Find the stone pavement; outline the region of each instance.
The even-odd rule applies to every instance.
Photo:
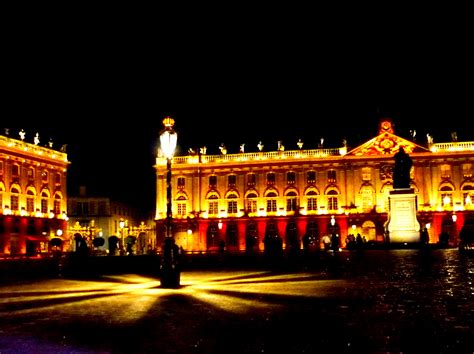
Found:
[[[458,254],[458,250],[392,250],[387,251],[340,252],[321,260],[320,267],[293,271],[261,269],[183,270],[180,289],[161,289],[159,279],[150,276],[133,274],[111,275],[90,279],[46,279],[7,283],[0,286],[0,353],[290,353],[383,352],[472,353],[474,348],[474,258]]]

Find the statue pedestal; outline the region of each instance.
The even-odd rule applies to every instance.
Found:
[[[388,220],[389,243],[420,243],[420,225],[416,217],[416,197],[412,188],[401,188],[390,191],[390,210]]]

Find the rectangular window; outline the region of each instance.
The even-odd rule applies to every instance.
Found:
[[[48,172],[45,170],[43,170],[41,176],[42,174],[42,181],[43,183],[47,183],[48,181]]]
[[[334,210],[332,211],[338,210],[338,198],[336,197],[328,197],[328,210]]]
[[[59,200],[54,200],[54,206],[53,210],[54,214],[58,215],[62,212],[60,211],[61,201]]]
[[[209,209],[208,214],[211,215],[217,215],[218,213],[218,202],[216,201],[210,201],[209,204]]]
[[[213,175],[214,176],[209,176],[209,188],[216,188],[217,186],[217,176]]]
[[[310,211],[316,211],[317,209],[317,198],[313,197],[311,197],[307,199],[307,210]]]
[[[365,181],[370,181],[371,179],[371,168],[369,167],[366,167],[362,168],[362,180]]]
[[[287,206],[286,210],[289,211],[296,211],[297,209],[297,199],[293,197],[291,198],[287,198]]]
[[[19,196],[17,195],[11,195],[11,210],[19,210]]]
[[[26,211],[30,213],[34,212],[34,198],[32,197],[27,197]]]
[[[42,198],[41,201],[41,212],[44,214],[48,213],[48,199],[44,198]],[[79,202],[78,204],[78,212],[79,210]],[[80,215],[79,212],[78,215]]]
[[[177,182],[177,186],[179,190],[181,190],[185,189],[185,178],[183,177],[178,177]]]
[[[253,213],[257,212],[257,201],[254,199],[248,199],[247,202],[247,212],[249,213]]]
[[[250,187],[254,187],[256,183],[256,175],[252,173],[251,173],[247,175],[247,186]]]
[[[233,200],[232,201],[228,201],[228,214],[236,214],[237,212],[237,201]]]
[[[34,179],[34,169],[32,168],[28,168],[27,173],[28,183],[33,183]]]
[[[472,178],[472,165],[470,164],[463,164],[462,167],[463,178],[468,179]]]
[[[267,199],[267,212],[276,212],[277,210],[277,203],[276,199]]]
[[[295,184],[296,180],[296,176],[295,172],[292,171],[287,173],[287,183],[288,185],[292,185]]]
[[[328,183],[336,183],[336,171],[334,170],[329,170],[327,174],[328,178]]]
[[[12,177],[19,177],[20,173],[20,170],[18,165],[12,165],[11,168]]]
[[[178,215],[183,216],[187,215],[186,214],[186,202],[178,202],[177,205],[177,211]]]
[[[440,166],[441,178],[446,179],[450,179],[451,175],[451,166],[447,164],[445,164]]]
[[[0,161],[0,176],[3,175],[3,161]]]
[[[267,174],[267,184],[270,185],[274,185],[276,180],[276,178],[275,173],[271,172]]]
[[[307,184],[312,184],[316,183],[316,172],[314,171],[308,171],[307,174]]]
[[[228,178],[228,188],[235,188],[236,184],[236,175],[229,175]]]
[[[55,182],[56,186],[59,186],[61,183],[61,175],[60,173],[56,173],[55,176]]]

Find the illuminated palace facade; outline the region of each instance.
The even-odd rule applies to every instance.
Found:
[[[66,172],[69,164],[66,153],[55,150],[49,147],[39,146],[39,138],[37,134],[33,144],[25,141],[25,135],[22,130],[19,139],[0,135],[0,257],[5,256],[27,255],[31,256],[50,252],[53,247],[60,248],[65,247],[70,242],[63,242],[67,234],[67,217]]]
[[[353,149],[344,146],[333,149],[303,149],[287,151],[282,147],[277,151],[230,154],[211,155],[197,154],[174,157],[172,161],[172,195],[173,233],[176,243],[188,251],[212,251],[224,247],[228,251],[263,250],[269,245],[268,240],[277,240],[283,249],[319,248],[325,235],[339,234],[340,247],[344,247],[348,235],[362,235],[369,242],[383,243],[387,240],[386,227],[389,209],[389,192],[393,190],[392,171],[394,164],[394,155],[402,146],[412,159],[411,185],[416,195],[418,220],[422,228],[427,228],[430,243],[438,243],[441,232],[449,235],[449,245],[456,246],[462,226],[474,213],[474,181],[472,177],[474,165],[474,142],[434,143],[429,139],[425,147],[395,135],[391,121],[387,119],[380,122],[378,136]],[[164,236],[166,213],[166,158],[158,157],[156,161],[157,179],[156,217],[158,240]]]

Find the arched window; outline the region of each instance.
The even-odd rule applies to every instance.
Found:
[[[238,197],[236,193],[229,193],[227,196],[227,213],[230,214],[235,214],[238,212],[237,203],[237,199]]]
[[[212,194],[208,196],[208,214],[211,215],[218,215],[218,195],[216,194]]]
[[[18,211],[19,209],[19,200],[20,188],[15,186],[13,186],[10,190],[11,195],[10,198],[10,209],[13,211]]]
[[[29,213],[33,213],[35,210],[35,195],[36,195],[35,191],[33,187],[29,187],[27,190],[26,195],[27,193],[26,202],[26,211]]]
[[[290,191],[285,194],[286,199],[286,210],[296,212],[298,209],[298,197],[296,192],[294,191]]]
[[[373,221],[367,220],[362,225],[362,236],[365,236],[367,241],[376,240],[376,229],[375,225]]]
[[[338,190],[332,189],[328,191],[327,192],[327,209],[331,211],[336,211],[339,209],[338,204],[338,194],[340,194],[336,191]]]
[[[257,200],[258,196],[257,193],[253,192],[249,192],[246,196],[246,209],[247,213],[256,213],[257,211]]]
[[[473,205],[474,203],[474,186],[469,184],[470,185],[465,185],[462,187],[463,203],[466,207],[469,207]]]
[[[266,194],[266,211],[269,212],[276,212],[277,210],[277,194],[275,191],[271,191]]]
[[[61,203],[62,197],[60,193],[55,193],[54,198],[54,202],[53,211],[55,215],[59,215],[61,212]]]
[[[184,195],[180,195],[177,199],[177,215],[180,216],[186,216],[187,212],[187,200],[185,196]]]
[[[45,214],[49,212],[48,207],[49,209],[49,198],[50,196],[48,191],[47,190],[43,190],[41,193],[41,211],[44,215]]]
[[[309,190],[306,194],[307,204],[307,211],[316,211],[318,210],[317,199],[318,194],[317,191],[313,190]]]
[[[441,205],[446,208],[447,207],[452,207],[453,205],[453,187],[449,185],[445,185],[440,188]]]

